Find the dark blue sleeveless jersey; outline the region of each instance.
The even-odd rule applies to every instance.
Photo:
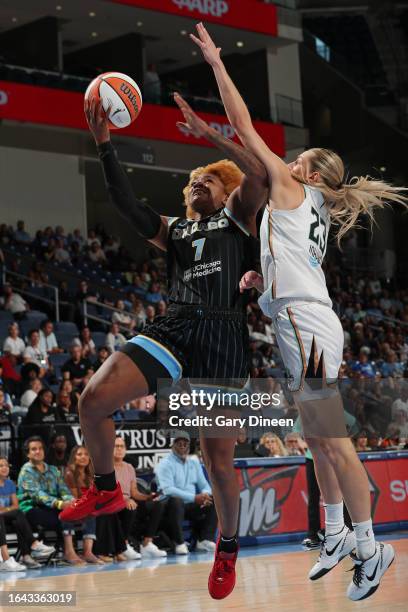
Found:
[[[224,208],[206,218],[196,221],[179,218],[170,218],[167,251],[168,283],[169,302],[177,304],[193,304],[220,307],[241,312],[246,306],[246,295],[239,292],[239,282],[243,274],[249,270],[256,268],[259,257],[259,240],[254,237],[239,223],[233,217],[229,210]]]

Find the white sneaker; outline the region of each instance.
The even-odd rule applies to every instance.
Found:
[[[363,562],[354,555],[350,555],[355,563],[353,579],[347,590],[347,595],[351,600],[356,601],[362,600],[372,595],[377,589],[382,577],[394,560],[395,554],[393,547],[389,544],[385,544],[376,542],[376,550],[373,556]]]
[[[36,547],[31,549],[31,556],[34,558],[49,556],[55,552],[55,547],[53,546],[49,546],[45,545],[42,541],[39,541],[38,545]]]
[[[321,546],[321,548],[318,560],[309,573],[309,578],[312,580],[317,580],[326,574],[331,570],[345,557],[350,554],[356,545],[356,541],[354,532],[349,530],[345,525],[342,530],[337,534],[325,536]]]
[[[178,555],[185,555],[189,554],[189,550],[186,544],[184,543],[176,545],[175,550],[175,554]]]
[[[146,546],[141,546],[141,551],[142,557],[148,557],[152,558],[167,557],[167,552],[158,548],[153,542],[149,542]]]
[[[128,543],[126,549],[123,553],[124,556],[129,560],[136,560],[141,559],[141,554],[138,552]]]
[[[29,555],[23,558],[24,565],[25,565],[27,569],[40,569],[44,566],[42,564],[38,562]]]
[[[10,556],[9,559],[0,563],[0,571],[6,571],[11,572],[24,571],[27,569],[26,566],[19,563],[15,561],[14,557]]]
[[[208,540],[204,540],[202,541],[198,541],[196,545],[196,551],[214,552],[216,548],[216,544],[213,542]]]

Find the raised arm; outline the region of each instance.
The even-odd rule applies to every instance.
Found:
[[[199,23],[196,27],[198,36],[190,34],[191,39],[199,46],[205,59],[212,67],[219,89],[222,100],[229,120],[245,147],[255,155],[265,165],[273,187],[278,182],[293,181],[287,166],[281,158],[272,152],[254,128],[247,106],[228,74],[220,56],[221,48],[217,48],[203,24]]]
[[[103,110],[102,103],[93,98],[91,102],[85,101],[85,113],[88,124],[96,142],[98,154],[103,167],[106,185],[112,201],[122,216],[133,225],[138,235],[147,240],[162,250],[166,250],[168,229],[168,222],[166,217],[160,215],[147,205],[136,198],[129,180],[119,162],[116,152],[111,143],[107,117],[107,113]]]
[[[196,137],[202,137],[212,143],[240,168],[244,175],[241,184],[230,196],[226,205],[238,220],[243,222],[252,231],[256,232],[256,215],[258,211],[266,202],[268,195],[269,187],[268,176],[264,165],[256,156],[246,149],[220,134],[217,130],[211,127],[193,111],[188,104],[179,94],[175,94],[174,98],[184,116],[185,123],[178,122],[178,125]]]

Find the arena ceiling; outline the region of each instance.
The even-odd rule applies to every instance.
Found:
[[[0,0],[0,33],[47,16],[54,16],[60,20],[63,51],[68,53],[132,32],[140,32],[145,38],[147,61],[159,64],[161,73],[202,62],[201,57],[188,37],[188,33],[193,31],[194,21],[190,19],[99,0]],[[211,24],[210,29],[222,44],[224,54],[248,53],[271,46],[286,44],[283,40],[257,33],[237,30],[232,28]],[[236,46],[242,42],[244,47]]]

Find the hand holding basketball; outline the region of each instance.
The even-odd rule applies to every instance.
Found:
[[[108,122],[108,116],[110,109],[106,112],[103,108],[102,101],[97,99],[95,96],[89,102],[88,98],[84,100],[84,111],[89,128],[94,137],[96,144],[99,145],[110,140],[110,134]]]
[[[97,102],[101,101],[104,112],[105,111],[109,130],[127,128],[138,116],[142,107],[142,97],[140,89],[134,80],[130,77],[122,73],[116,72],[109,72],[97,76],[89,85],[85,93],[85,100],[91,103],[95,98]]]

